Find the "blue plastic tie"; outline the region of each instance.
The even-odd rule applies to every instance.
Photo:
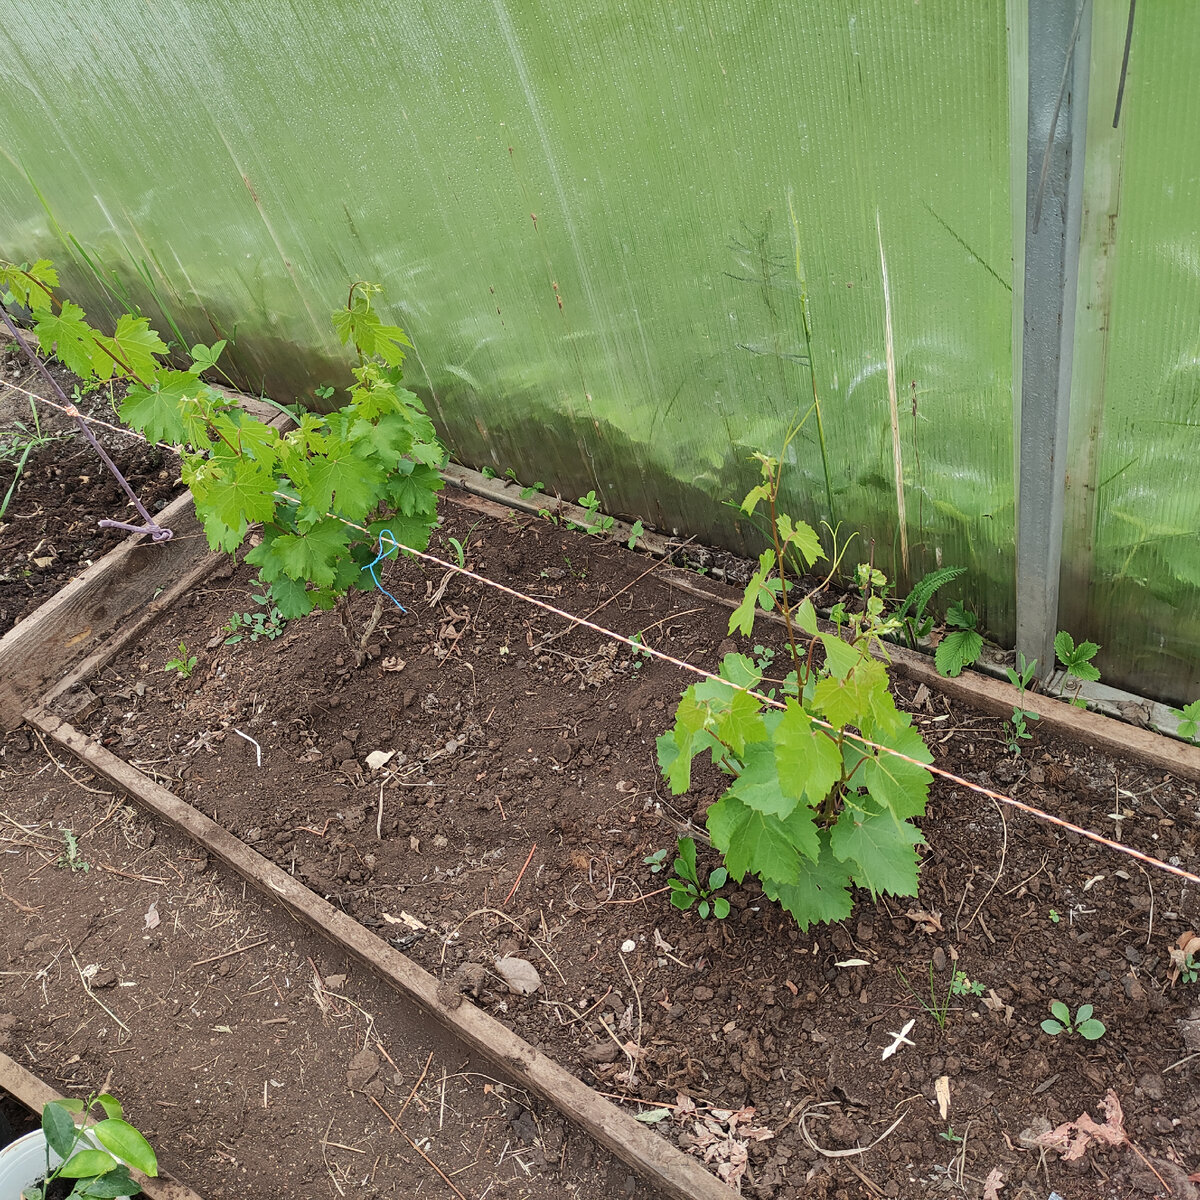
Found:
[[[401,547],[389,530],[382,530],[379,536],[378,546],[379,552],[374,560],[360,569],[369,572],[377,588],[394,603],[401,613],[407,613],[407,609],[396,600],[383,586],[375,570],[376,566],[383,560],[401,549]],[[384,550],[384,537],[391,543],[390,549]]]

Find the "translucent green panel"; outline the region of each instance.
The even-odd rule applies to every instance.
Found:
[[[1096,6],[1084,237],[1072,407],[1072,450],[1068,470],[1068,522],[1064,539],[1063,626],[1104,646],[1099,662],[1107,681],[1179,702],[1200,695],[1200,244],[1197,219],[1200,212],[1200,95],[1195,85],[1194,47],[1200,43],[1200,9],[1186,5],[1139,5],[1119,129],[1111,128],[1129,5],[1110,2]]]
[[[572,498],[594,486],[608,508],[734,545],[746,544],[730,508],[753,477],[752,450],[777,451],[788,425],[811,404],[798,263],[807,282],[812,344],[825,433],[825,462],[812,419],[795,444],[791,502],[799,513],[863,531],[887,573],[918,575],[939,562],[965,565],[986,625],[1003,638],[1012,630],[1011,235],[1005,6],[1003,0],[823,0],[819,3],[597,0],[494,0],[490,3],[197,0],[17,0],[6,8],[0,113],[1,253],[64,257],[67,232],[143,303],[151,287],[186,339],[236,334],[235,360],[244,381],[282,395],[328,381],[341,359],[326,318],[352,279],[378,279],[418,349],[411,373],[460,459],[543,480]],[[889,400],[884,261],[889,288],[894,404]]]

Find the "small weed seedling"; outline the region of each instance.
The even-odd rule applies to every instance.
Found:
[[[985,990],[985,986],[981,980],[971,980],[962,970],[956,970],[951,980],[950,989],[951,993],[958,996],[968,996],[983,997]]]
[[[912,995],[926,1012],[934,1021],[940,1031],[944,1032],[947,1024],[952,994],[963,994],[955,991],[955,985],[960,976],[966,981],[966,976],[961,972],[956,970],[949,979],[944,994],[940,992],[936,982],[934,965],[931,960],[928,972],[928,988],[929,996],[928,1001],[922,993],[912,986],[901,970],[897,967],[897,975],[903,985]]]
[[[1056,636],[1054,642],[1055,653],[1066,673],[1060,695],[1064,694],[1068,681],[1072,682],[1075,694],[1070,703],[1077,707],[1086,708],[1086,701],[1079,694],[1084,682],[1097,682],[1101,677],[1101,673],[1091,662],[1100,648],[1098,644],[1088,641],[1083,641],[1076,645],[1070,634],[1061,630]]]
[[[1054,1017],[1041,1021],[1041,1027],[1049,1036],[1057,1036],[1063,1033],[1075,1033],[1087,1040],[1094,1041],[1100,1039],[1106,1031],[1105,1025],[1093,1016],[1093,1007],[1090,1003],[1079,1006],[1073,1021],[1068,1006],[1060,1000],[1055,1000],[1050,1005],[1050,1010]]]
[[[651,657],[650,653],[644,649],[633,648],[632,653],[632,665],[635,670],[639,670]],[[631,636],[630,641],[634,642],[639,647],[645,645],[642,631],[638,631]]]
[[[63,828],[64,850],[55,863],[57,867],[69,869],[73,872],[89,872],[91,864],[83,856],[78,847],[78,839],[72,830]]]
[[[977,617],[958,602],[951,604],[947,612],[946,623],[948,632],[944,634],[935,651],[935,667],[940,674],[952,677],[958,676],[964,668],[977,660],[983,648],[983,637],[976,631]]]
[[[273,641],[283,634],[286,624],[286,620],[278,608],[272,604],[269,596],[252,594],[252,597],[265,611],[234,613],[222,630],[228,634],[223,644],[228,645],[237,644],[245,638],[255,642],[261,639]]]
[[[1018,658],[1018,669],[1005,668],[1010,683],[1020,691],[1020,703],[1014,707],[1013,712],[1008,724],[1007,748],[1012,754],[1020,755],[1020,740],[1030,740],[1031,736],[1027,729],[1027,722],[1041,719],[1038,715],[1023,708],[1024,696],[1033,678],[1037,660],[1027,662],[1023,653]]]
[[[938,1137],[948,1142],[955,1143],[962,1143],[963,1137],[954,1132],[952,1125],[949,1125],[946,1131],[939,1132]]]
[[[615,522],[613,517],[603,514],[599,511],[601,503],[594,490],[590,490],[586,496],[579,497],[579,505],[587,511],[589,519],[587,524],[575,527],[590,535],[598,535],[609,532],[612,528]]]
[[[1183,932],[1169,949],[1169,963],[1168,980],[1173,985],[1180,980],[1187,984],[1195,984],[1200,978],[1200,938],[1193,929],[1188,929]]]
[[[170,659],[164,666],[163,671],[168,673],[174,671],[180,680],[190,678],[197,664],[199,658],[195,655],[189,655],[186,642],[181,640],[177,650],[177,657]]]
[[[455,553],[455,559],[460,569],[465,567],[466,557],[466,551],[462,543],[456,537],[450,536],[448,540],[454,549]]]
[[[480,468],[480,474],[486,479],[496,479],[497,475],[495,470],[489,466],[485,465]]]
[[[1179,737],[1195,742],[1200,740],[1200,699],[1187,704],[1183,709],[1169,709],[1170,713],[1179,719],[1177,730]],[[0,517],[4,510],[0,509]]]
[[[323,400],[331,399],[335,393],[335,389],[329,385],[325,385],[314,388],[314,393],[317,398]]]
[[[1061,915],[1056,908],[1051,907],[1048,912],[1049,919],[1052,923],[1057,924],[1061,922]]]
[[[663,848],[644,857],[643,861],[643,865],[647,866],[652,874],[659,874],[665,867],[668,850]]]
[[[42,1128],[47,1148],[45,1176],[35,1185],[25,1187],[21,1194],[25,1200],[42,1200],[51,1193],[69,1200],[74,1198],[131,1196],[142,1194],[128,1171],[131,1166],[152,1177],[158,1174],[155,1153],[143,1135],[124,1119],[121,1104],[109,1094],[105,1093],[83,1099],[61,1098],[45,1104],[42,1116]],[[85,1129],[76,1125],[72,1114],[88,1113],[94,1105],[99,1105],[106,1117]],[[63,1161],[53,1169],[50,1164],[51,1150]],[[70,1186],[70,1191],[62,1191],[63,1186]]]
[[[642,520],[636,519],[630,529],[630,535],[627,541],[627,545],[628,549],[632,550],[636,549],[638,540],[644,533],[644,526]]]
[[[12,481],[0,505],[0,521],[3,519],[24,472],[27,462],[32,454],[54,441],[70,436],[66,434],[46,434],[42,432],[36,406],[31,398],[30,402],[32,425],[28,426],[22,421],[13,419],[11,429],[0,432],[0,461],[12,459],[16,463]]]
[[[697,869],[695,840],[685,836],[677,842],[678,857],[674,860],[673,867],[677,877],[668,881],[671,891],[671,904],[682,911],[688,911],[695,903],[701,919],[707,919],[711,912],[717,919],[724,919],[730,911],[729,900],[713,894],[727,883],[728,873],[724,867],[717,867],[709,873],[706,886],[700,882]]]

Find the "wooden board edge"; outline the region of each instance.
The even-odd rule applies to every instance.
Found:
[[[697,1159],[687,1155],[603,1097],[488,1014],[464,999],[449,1004],[440,997],[438,980],[372,932],[317,895],[187,803],[56,716],[38,707],[25,713],[25,719],[114,786],[121,788],[157,817],[182,832],[271,899],[366,967],[437,1020],[454,1036],[494,1064],[512,1083],[536,1093],[670,1200],[735,1200],[737,1194],[706,1171]]]
[[[46,1103],[63,1098],[60,1093],[4,1053],[0,1051],[0,1087],[12,1095],[35,1113],[40,1114]],[[165,1174],[151,1180],[136,1170],[131,1173],[139,1183],[144,1194],[152,1200],[203,1200],[198,1194],[190,1188]]]
[[[954,678],[939,675],[932,661],[919,652],[888,643],[887,656],[892,666],[910,679],[984,711],[1008,718],[1016,705],[1038,716],[1039,727],[1071,737],[1095,748],[1134,759],[1143,764],[1194,782],[1200,782],[1200,746],[1188,745],[1152,731],[1036,693],[1022,693],[1012,685],[969,670]],[[720,595],[679,572],[659,575],[664,583],[722,607],[735,608],[742,598]],[[783,624],[779,613],[759,613],[756,617]],[[818,622],[823,632],[835,632],[835,626],[824,621]]]

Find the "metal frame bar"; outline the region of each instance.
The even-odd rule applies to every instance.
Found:
[[[1025,246],[1019,418],[1016,601],[1016,647],[1029,660],[1037,659],[1039,676],[1046,677],[1054,668],[1053,641],[1057,625],[1063,525],[1068,426],[1082,211],[1091,30],[1091,0],[1080,0],[1077,8],[1055,0],[1028,0],[1028,126],[1026,164]]]

